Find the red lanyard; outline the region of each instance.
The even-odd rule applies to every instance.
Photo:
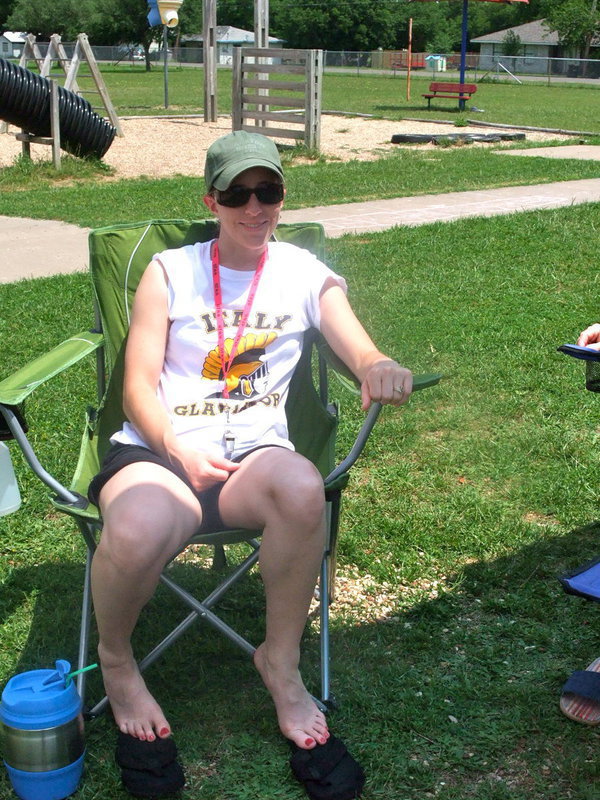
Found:
[[[253,277],[247,299],[242,315],[228,358],[226,354],[224,330],[223,304],[220,277],[218,243],[216,239],[213,244],[211,260],[218,341],[218,345],[224,382],[223,397],[229,399],[229,391],[227,385],[227,379],[233,362],[235,358],[240,340],[247,323],[267,256],[267,248],[263,251]]]

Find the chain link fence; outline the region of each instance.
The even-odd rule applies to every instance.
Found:
[[[516,81],[545,79],[549,82],[555,81],[576,80],[600,84],[600,59],[585,59],[488,55],[476,53],[466,53],[466,67],[471,81],[489,80]],[[404,50],[392,51],[377,50],[373,51],[323,51],[324,68],[331,70],[354,71],[358,74],[379,73],[397,76],[408,70],[408,52]],[[141,45],[97,46],[92,47],[97,61],[114,65],[126,63],[143,67],[147,57],[150,63],[164,63],[164,52],[161,45],[154,43],[147,55]],[[457,77],[460,67],[460,53],[441,53],[413,52],[411,56],[411,71],[442,79],[447,75],[448,79]],[[203,62],[203,48],[196,46],[170,46],[167,55],[169,63],[176,65],[192,65],[201,66]],[[220,43],[218,49],[218,66],[223,67],[232,66],[233,48],[230,43]],[[67,56],[72,57],[75,43],[63,43]],[[45,55],[48,43],[38,42],[41,54]]]
[[[510,56],[493,56],[476,53],[466,53],[466,67],[470,79],[475,80],[545,79],[549,81],[571,79],[597,81],[600,87],[600,59],[588,59]],[[324,67],[331,69],[340,68],[359,72],[370,70],[389,72],[393,75],[408,71],[408,52],[404,50],[400,51],[387,51],[379,50],[370,52],[348,51],[324,51]],[[458,73],[460,69],[460,53],[442,53],[412,52],[410,60],[411,71],[421,72],[429,76],[444,78],[438,73]]]

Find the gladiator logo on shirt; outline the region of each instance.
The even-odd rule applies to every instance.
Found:
[[[277,334],[272,331],[264,334],[249,333],[241,337],[238,345],[237,352],[227,376],[227,383],[230,399],[249,400],[263,393],[266,389],[268,374],[268,368],[264,359],[266,347],[277,338]],[[223,372],[219,350],[217,346],[207,355],[202,370],[202,377],[211,380],[223,380]],[[233,345],[233,339],[227,338],[225,342],[225,353],[228,358]],[[222,397],[221,391],[210,397]]]

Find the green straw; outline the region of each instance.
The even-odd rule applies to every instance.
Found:
[[[65,681],[65,685],[68,686],[72,678],[77,675],[94,669],[98,667],[98,663],[95,663],[78,670],[73,671],[66,676]]]

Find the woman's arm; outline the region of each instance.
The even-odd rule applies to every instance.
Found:
[[[158,399],[157,390],[164,363],[170,324],[168,310],[168,294],[166,278],[162,266],[154,260],[144,272],[135,295],[125,357],[125,370],[123,403],[126,414],[150,448],[184,470],[195,488],[201,490],[219,481],[223,481],[239,466],[228,460],[182,446],[174,433],[168,414]]]
[[[398,405],[407,401],[412,390],[412,373],[379,351],[357,318],[340,286],[328,280],[325,285],[320,297],[321,330],[328,343],[361,383],[362,404],[365,411],[373,401]]]
[[[123,398],[124,409],[129,419],[136,427],[150,448],[162,456],[166,456],[175,439],[167,414],[157,397],[157,390],[164,363],[169,328],[168,299],[166,280],[162,266],[153,260],[144,272],[135,295],[125,355],[125,364]]]

